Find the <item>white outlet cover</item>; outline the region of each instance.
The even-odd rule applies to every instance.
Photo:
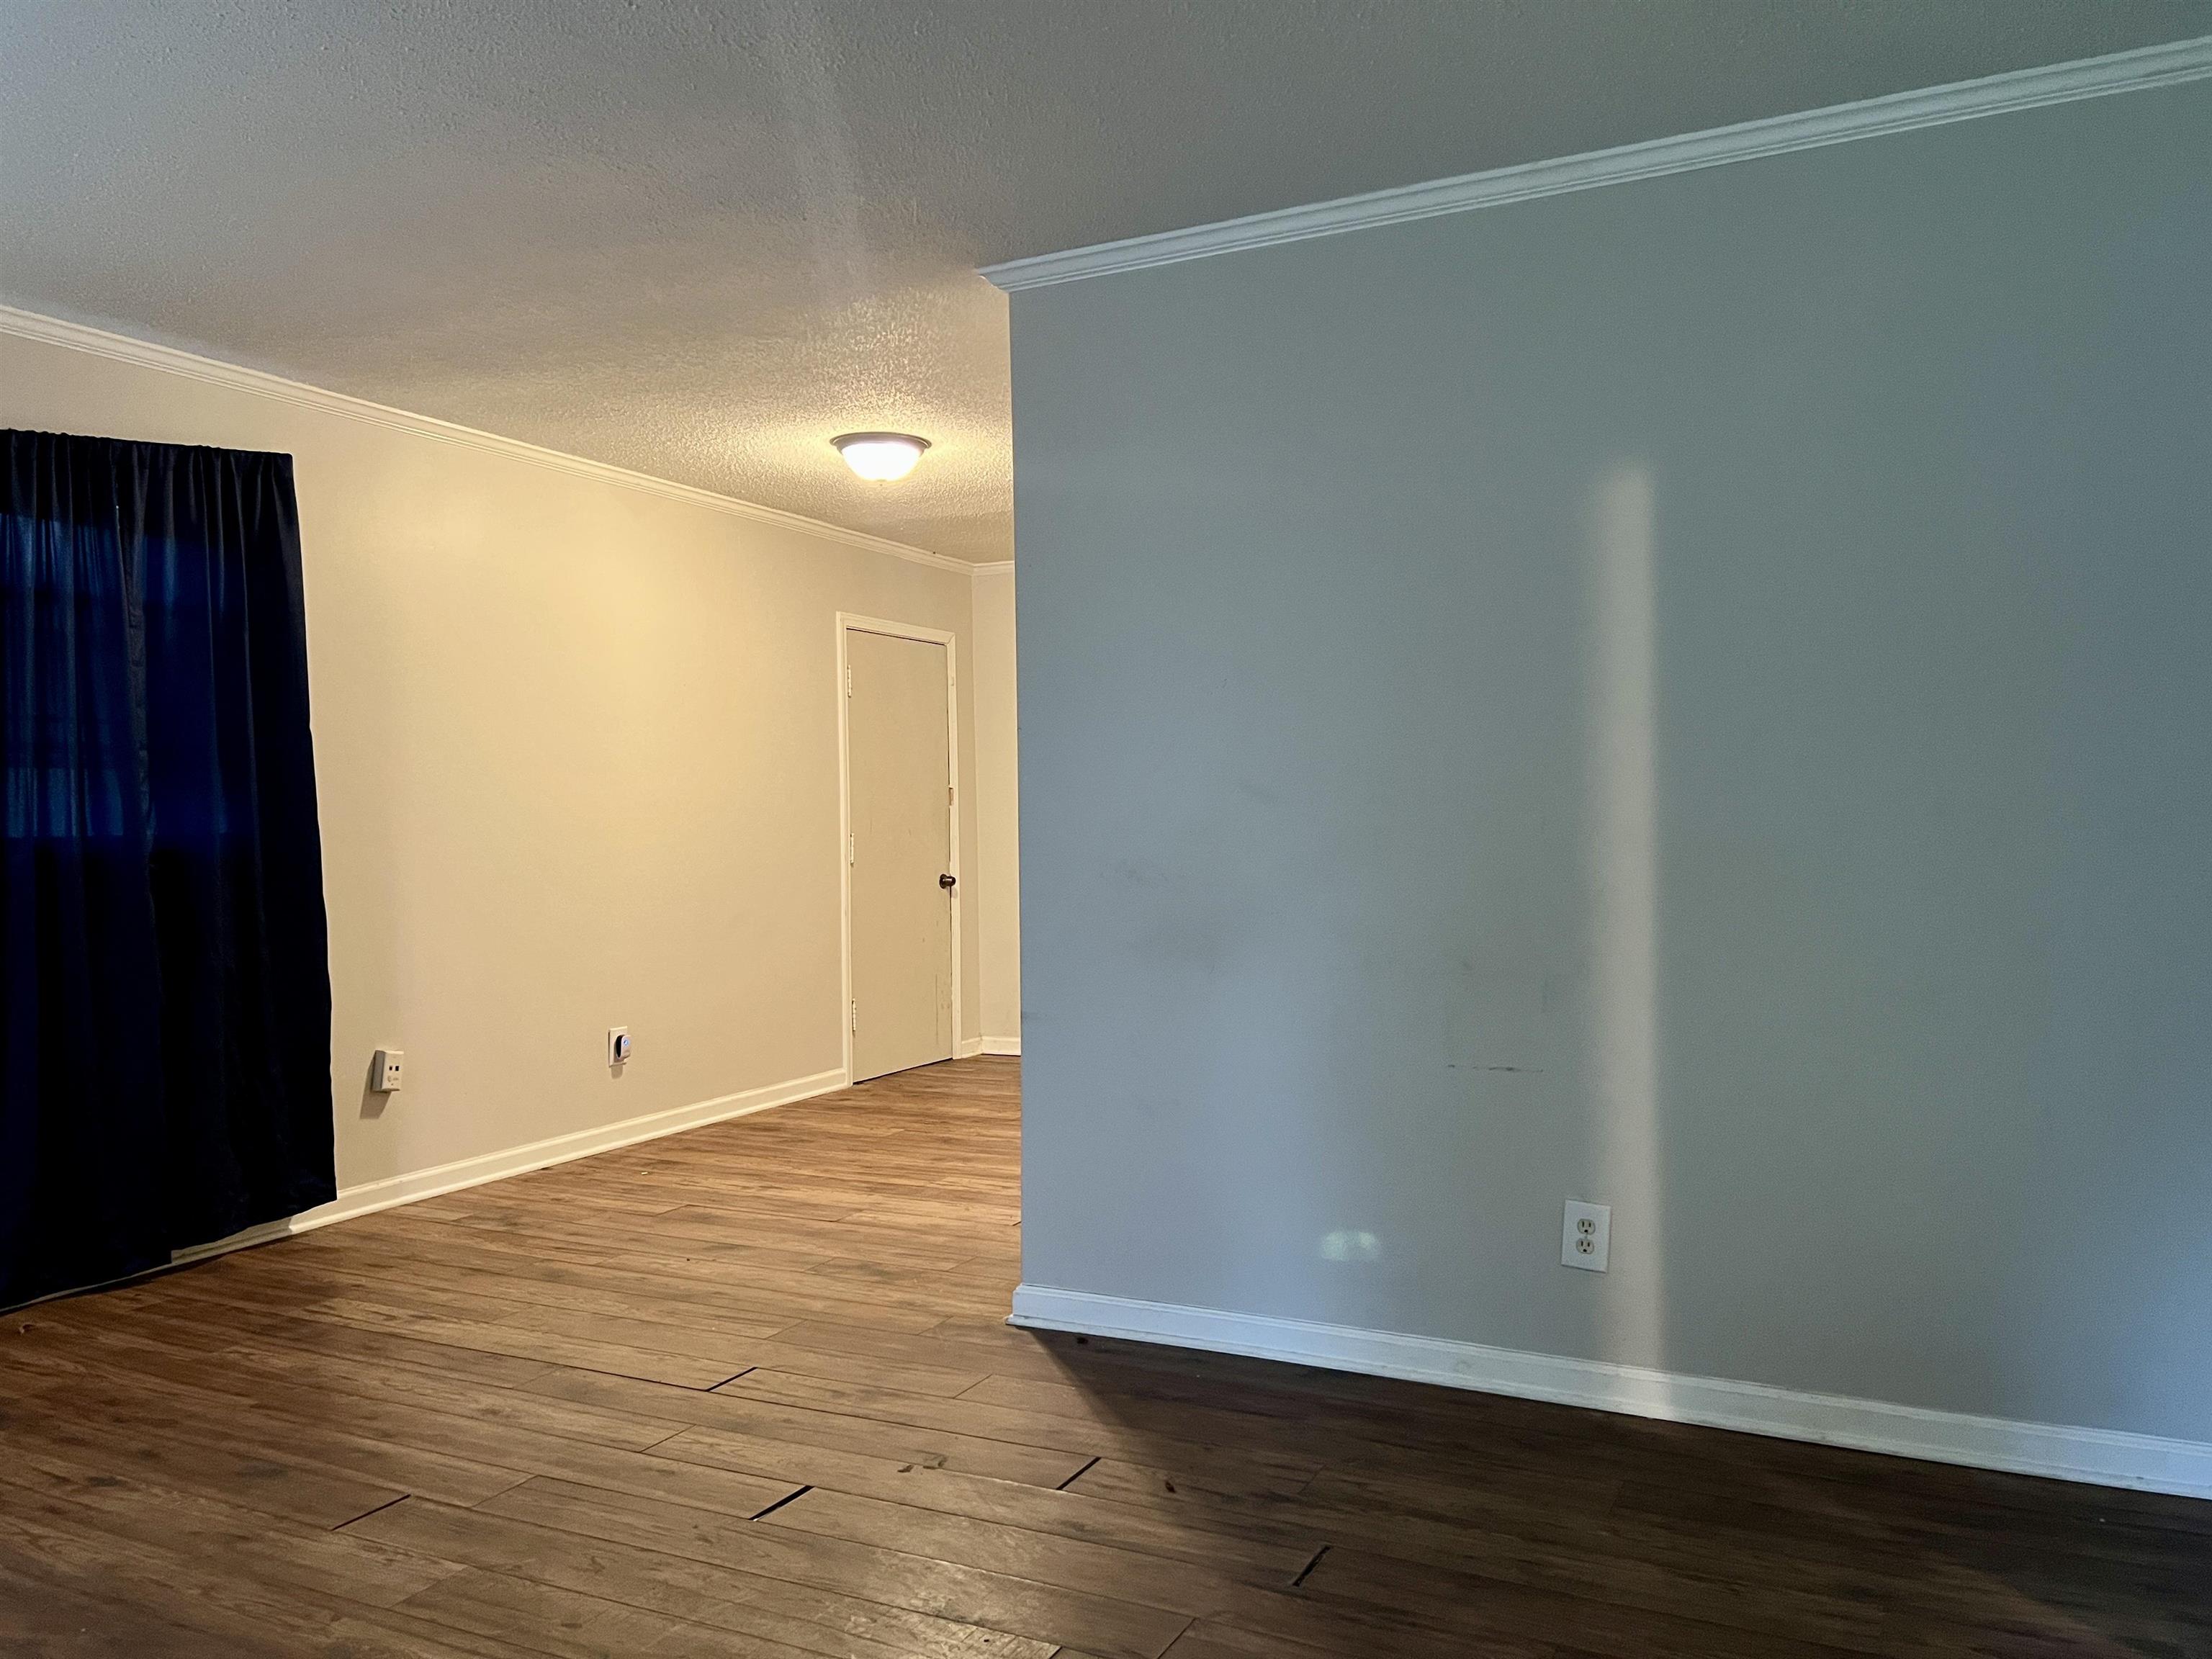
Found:
[[[606,1061],[611,1067],[623,1065],[631,1058],[633,1053],[628,1026],[618,1026],[608,1029]]]
[[[404,1051],[394,1049],[378,1049],[373,1055],[371,1076],[373,1091],[389,1093],[401,1090],[404,1073]]]
[[[1562,1240],[1562,1265],[1571,1267],[1600,1273],[1608,1271],[1610,1206],[1569,1200],[1565,1204]]]

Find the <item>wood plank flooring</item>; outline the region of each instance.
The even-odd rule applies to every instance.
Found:
[[[1018,1061],[961,1061],[344,1224],[119,1289],[16,1311],[0,1322],[0,1652],[31,1655],[405,1656],[745,1656],[747,1659],[1243,1659],[1811,1656],[2212,1656],[2212,1504],[2033,1481],[1221,1357],[1011,1331],[1002,1322],[1018,1273]]]

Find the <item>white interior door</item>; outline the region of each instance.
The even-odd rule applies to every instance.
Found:
[[[948,714],[948,655],[945,645],[852,629],[847,634],[848,678],[848,775],[853,1058],[855,1081],[951,1058],[954,1050],[951,759]]]

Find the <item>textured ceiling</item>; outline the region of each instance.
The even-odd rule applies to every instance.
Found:
[[[220,0],[0,0],[0,298],[977,561],[1012,555],[1005,301],[971,271],[981,264],[2177,38],[2212,29],[2209,0],[727,0],[724,4],[494,0],[220,3]],[[937,445],[909,481],[872,487],[847,476],[825,440],[842,429],[915,429]]]

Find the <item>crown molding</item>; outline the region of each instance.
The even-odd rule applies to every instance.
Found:
[[[1614,148],[1450,178],[985,266],[980,273],[1002,290],[1012,292],[1542,198],[2057,104],[2212,77],[2212,37],[2201,37],[2115,54],[2003,74]]]
[[[811,518],[321,388],[253,368],[0,303],[0,333],[56,345],[277,399],[421,436],[472,447],[546,468],[653,495],[962,575],[974,570],[969,562]]]
[[[976,563],[969,567],[974,575],[978,577],[1012,574],[1015,567],[1012,560]]]

